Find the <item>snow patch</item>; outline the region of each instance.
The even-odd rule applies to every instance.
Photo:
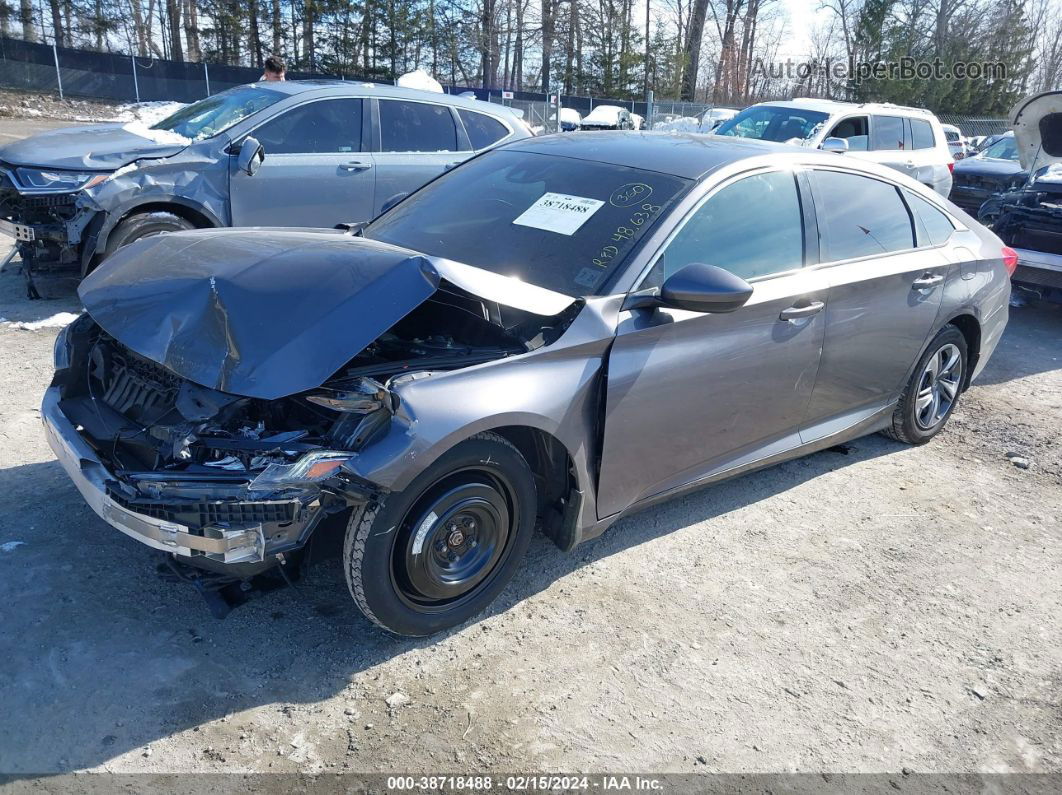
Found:
[[[121,105],[116,108],[114,121],[123,122],[139,121],[150,126],[171,115],[181,108],[186,107],[184,103],[169,101],[154,101],[150,102],[132,103]]]
[[[6,553],[11,552],[15,549],[20,546],[25,545],[25,542],[21,541],[11,541],[0,544],[0,552]]]
[[[35,331],[46,328],[61,328],[67,326],[78,318],[78,315],[70,312],[61,312],[49,317],[34,321],[10,321],[0,318],[0,322],[2,322],[9,327],[22,330]]]
[[[191,139],[185,137],[171,131],[154,129],[150,127],[142,121],[133,121],[123,125],[123,129],[126,131],[162,145],[177,145],[186,146],[192,143]]]
[[[438,93],[444,93],[442,85],[436,80],[420,68],[400,76],[397,81],[398,86],[407,88],[416,89]]]

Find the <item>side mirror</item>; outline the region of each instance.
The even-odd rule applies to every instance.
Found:
[[[724,269],[701,263],[691,263],[669,276],[660,288],[634,293],[628,296],[623,305],[623,309],[666,307],[704,313],[722,313],[735,311],[745,304],[753,293],[753,287],[743,279]]]
[[[849,147],[847,139],[836,137],[827,137],[823,142],[820,147],[823,151],[839,153],[844,153],[848,151]]]
[[[265,154],[263,146],[254,137],[247,137],[242,143],[238,154],[237,167],[249,176],[253,176],[257,171],[264,159]]]

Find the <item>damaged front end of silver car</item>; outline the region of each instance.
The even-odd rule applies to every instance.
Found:
[[[402,405],[401,386],[431,375],[525,353],[556,338],[577,311],[575,303],[532,287],[524,304],[540,314],[491,301],[492,273],[480,281],[478,295],[461,286],[476,269],[432,261],[415,253],[337,233],[245,231],[183,233],[140,241],[82,284],[81,295],[87,311],[58,337],[55,355],[56,374],[41,408],[50,445],[90,506],[113,527],[166,554],[165,573],[196,585],[220,616],[264,585],[287,583],[297,577],[311,539],[322,525],[387,492],[358,463],[362,452],[386,440],[415,438],[417,421]],[[192,262],[216,263],[210,270],[197,271]],[[394,456],[408,455],[409,445],[396,445]]]

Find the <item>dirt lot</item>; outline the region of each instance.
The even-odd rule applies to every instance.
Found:
[[[533,545],[521,574],[488,615],[442,637],[416,642],[388,637],[357,616],[336,561],[324,561],[296,587],[251,603],[222,621],[212,619],[196,593],[154,576],[155,553],[111,529],[91,513],[55,462],[42,437],[37,407],[48,380],[55,329],[18,326],[78,308],[69,288],[54,300],[27,302],[18,273],[11,267],[0,276],[0,469],[0,771],[510,771],[1029,771],[1062,771],[1062,448],[1062,310],[1051,305],[1016,309],[1000,349],[941,437],[923,448],[908,448],[875,435],[858,441],[848,453],[825,452],[717,486],[628,518],[569,557],[541,538]],[[1008,452],[1028,459],[1027,470],[1010,462]],[[4,121],[0,135],[23,131]],[[396,692],[409,703],[387,706]]]

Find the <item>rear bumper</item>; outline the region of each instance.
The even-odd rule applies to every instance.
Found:
[[[271,564],[277,553],[297,549],[305,543],[316,524],[325,514],[316,491],[285,495],[283,500],[265,501],[248,493],[247,501],[191,499],[176,497],[153,501],[145,498],[126,500],[124,505],[112,496],[120,481],[105,465],[62,410],[60,387],[51,387],[46,391],[41,410],[47,440],[62,467],[93,511],[114,528],[152,548],[176,555],[186,562],[215,570],[233,567],[245,572],[250,564]],[[188,513],[201,512],[202,506],[225,509],[231,513],[233,508],[249,507],[251,513],[269,508],[279,521],[221,522],[193,526],[132,510],[126,505],[137,504],[161,514],[163,505],[171,508],[175,503],[187,506]]]
[[[1057,289],[1062,289],[1062,255],[1025,249],[1016,249],[1019,260],[1018,267],[1013,276],[1012,281],[1024,284]]]

